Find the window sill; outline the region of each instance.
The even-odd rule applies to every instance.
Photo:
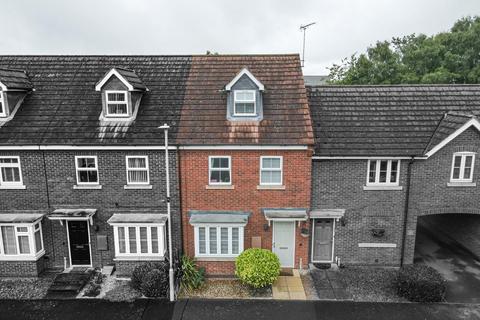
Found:
[[[258,185],[257,188],[259,190],[284,190],[286,189],[285,185]]]
[[[236,257],[210,257],[196,256],[195,259],[197,261],[206,262],[211,261],[222,262],[222,261],[226,262],[235,261]]]
[[[163,256],[117,256],[112,260],[117,261],[165,261],[165,257]]]
[[[388,191],[403,190],[403,186],[363,186],[363,190],[368,191]]]
[[[74,184],[73,189],[102,189],[102,185],[75,185]]]
[[[448,185],[446,186],[451,187],[476,187],[476,183],[474,182],[450,182],[446,184]]]
[[[152,185],[148,184],[140,185],[140,184],[138,185],[124,185],[124,189],[152,189]]]
[[[234,185],[206,185],[205,189],[216,190],[232,190],[234,189]]]
[[[20,261],[31,261],[33,262],[39,260],[45,253],[45,251],[43,250],[38,253],[34,255],[29,254],[27,255],[1,255],[0,257],[0,261],[13,261],[11,262]]]
[[[6,189],[17,190],[26,189],[26,186],[24,185],[12,185],[8,186],[6,185],[2,185],[1,187],[0,185],[0,189],[3,189],[8,190]]]

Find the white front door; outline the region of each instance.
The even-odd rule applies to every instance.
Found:
[[[272,248],[274,253],[279,257],[281,267],[287,267],[294,268],[295,240],[295,222],[285,222],[273,221],[273,239]]]

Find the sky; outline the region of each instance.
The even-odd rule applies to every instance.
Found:
[[[303,35],[299,28],[303,24],[317,22],[307,30],[304,75],[327,75],[329,66],[354,53],[361,53],[377,41],[414,33],[424,33],[429,35],[448,30],[457,19],[469,15],[480,15],[480,0],[301,0],[244,0],[240,1],[216,0],[191,1],[175,0],[165,1],[159,0],[1,0],[0,20],[3,28],[0,38],[0,54],[204,54],[207,50],[222,54],[301,53]]]

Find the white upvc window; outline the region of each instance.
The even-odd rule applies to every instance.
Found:
[[[256,116],[256,90],[234,90],[234,116]]]
[[[283,175],[283,157],[279,156],[262,156],[260,159],[260,185],[282,185]]]
[[[99,185],[98,166],[98,160],[96,156],[75,156],[75,160],[77,180],[77,185]]]
[[[0,187],[8,187],[23,186],[22,174],[20,162],[20,157],[0,157]]]
[[[6,108],[4,98],[4,94],[1,90],[0,93],[0,117],[6,117]]]
[[[367,186],[398,186],[399,184],[400,164],[400,160],[369,160],[368,165]]]
[[[126,160],[127,182],[128,185],[147,185],[150,183],[149,178],[149,169],[148,156],[126,156]]]
[[[106,108],[106,116],[115,117],[129,117],[128,104],[127,100],[128,98],[128,92],[119,90],[105,90]]]
[[[231,185],[231,156],[209,156],[209,185]]]
[[[243,252],[244,232],[244,225],[209,225],[198,225],[194,226],[195,246],[195,257],[235,257]]]
[[[154,258],[164,257],[165,251],[165,225],[161,224],[148,224],[136,224],[114,225],[115,254],[116,258],[143,257],[156,257]]]
[[[453,154],[452,166],[451,175],[451,182],[473,182],[473,175],[475,159],[475,153],[471,152],[459,152]]]
[[[0,224],[0,260],[35,260],[39,257],[44,254],[43,237],[42,233],[41,222],[38,222],[34,224],[30,223],[14,224]]]

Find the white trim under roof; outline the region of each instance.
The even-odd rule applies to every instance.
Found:
[[[97,91],[101,91],[102,88],[106,82],[110,79],[112,75],[114,75],[127,87],[129,91],[133,91],[134,89],[132,85],[114,68],[112,68],[104,77],[104,78],[97,83],[95,87],[96,92]]]
[[[427,158],[433,155],[458,136],[468,129],[472,126],[476,128],[479,132],[480,130],[480,123],[477,119],[473,118],[467,122],[458,129],[453,133],[451,134],[441,142],[438,144],[428,152],[426,154]]]
[[[397,156],[312,156],[313,161],[314,160],[407,160],[412,158],[413,157]],[[419,157],[415,156],[414,159],[426,159],[429,157]]]
[[[253,81],[260,91],[264,91],[264,85],[257,79],[253,75],[247,68],[243,68],[235,77],[234,79],[225,86],[225,90],[230,91],[233,85],[244,75],[246,75]]]
[[[305,145],[187,145],[185,146],[179,146],[178,149],[183,150],[307,150],[309,146]]]
[[[0,150],[165,150],[165,146],[157,146],[153,145],[149,146],[113,146],[109,146],[95,145],[91,146],[59,145],[21,145],[17,146],[13,145],[6,146],[0,146]],[[175,150],[178,148],[175,146],[169,146],[168,149],[171,150]]]

